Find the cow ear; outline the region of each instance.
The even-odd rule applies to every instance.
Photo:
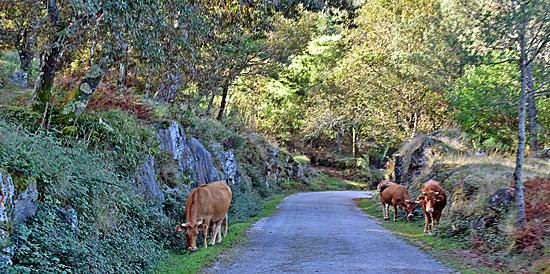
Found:
[[[185,230],[185,226],[186,224],[184,223],[180,225],[177,225],[175,228],[177,232],[181,232],[181,231]]]
[[[199,225],[199,229],[203,230],[207,228],[207,225],[203,223]]]
[[[438,192],[436,192],[433,194],[437,195],[440,193]]]
[[[425,200],[425,196],[421,195],[417,197],[417,201],[424,200]]]

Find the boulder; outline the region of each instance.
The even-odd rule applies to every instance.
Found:
[[[482,237],[484,229],[487,227],[487,222],[483,216],[480,215],[475,217],[474,218],[471,222],[470,229],[471,236],[475,237],[473,238],[478,238]]]
[[[514,195],[515,189],[510,187],[503,187],[499,189],[489,197],[488,207],[495,211],[507,211],[510,203],[514,200]]]
[[[11,84],[14,85],[18,86],[22,88],[27,88],[27,77],[28,77],[27,73],[21,70],[17,70],[11,77]]]
[[[65,220],[70,226],[70,228],[74,231],[76,231],[78,228],[78,217],[76,211],[72,206],[68,205],[65,207],[60,209],[61,214],[62,213]]]
[[[401,147],[394,155],[395,162],[394,173],[395,183],[404,184],[410,180],[412,176],[419,174],[424,167],[430,165],[445,152],[449,149],[442,141],[432,136],[420,135],[414,138]]]
[[[14,226],[22,223],[28,218],[35,215],[37,209],[37,205],[38,193],[36,186],[36,181],[33,179],[29,179],[29,186],[23,192],[19,194],[17,199],[14,201],[13,212],[13,219],[12,221]]]
[[[539,157],[546,158],[550,157],[550,148],[546,148],[537,153],[538,158]]]
[[[474,194],[479,190],[479,179],[475,177],[470,175],[468,176],[462,180],[462,192],[467,198],[472,196]]]

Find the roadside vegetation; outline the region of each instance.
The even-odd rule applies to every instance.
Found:
[[[415,217],[411,223],[406,221],[405,212],[398,208],[398,222],[383,221],[382,209],[379,194],[369,199],[362,199],[357,201],[358,206],[367,213],[379,219],[381,224],[396,234],[419,246],[453,268],[465,273],[545,273],[549,269],[547,253],[549,247],[548,236],[545,231],[550,230],[550,223],[547,217],[548,207],[543,206],[550,201],[548,194],[550,180],[546,177],[550,166],[548,161],[537,159],[530,159],[525,166],[525,193],[527,216],[527,230],[520,232],[515,230],[516,215],[514,205],[490,209],[489,199],[498,189],[512,185],[512,176],[515,162],[507,156],[496,153],[479,156],[454,151],[443,155],[427,166],[406,185],[413,200],[419,196],[421,184],[431,178],[441,181],[447,195],[447,205],[443,212],[441,221],[436,227],[433,235],[423,232],[424,222],[424,213],[418,204],[415,209]]]
[[[550,26],[550,1],[452,0],[326,0],[266,1],[94,0],[1,1],[0,12],[0,169],[11,176],[16,184],[15,198],[35,183],[37,213],[18,227],[0,223],[7,238],[0,243],[7,253],[14,252],[9,271],[17,273],[150,272],[170,249],[170,258],[203,257],[181,253],[185,244],[172,228],[184,218],[183,207],[194,171],[171,172],[179,167],[170,154],[159,150],[158,130],[176,121],[214,157],[231,150],[243,183],[235,187],[230,216],[236,231],[228,238],[237,240],[251,221],[262,212],[264,203],[281,194],[296,191],[374,189],[382,179],[394,179],[397,153],[412,140],[436,138],[443,143],[428,161],[411,161],[415,173],[403,179],[414,197],[423,180],[439,178],[453,201],[435,238],[452,238],[474,250],[490,253],[498,267],[517,269],[520,264],[533,271],[548,272],[550,232],[546,197],[550,154]],[[159,169],[154,177],[163,183],[166,198],[161,210],[152,205],[134,183],[143,164],[151,157]],[[501,187],[513,187],[516,198],[505,211],[492,212],[485,207],[488,197]],[[221,173],[225,163],[214,159],[213,166]],[[524,262],[515,263],[515,258],[530,258]],[[217,251],[203,252],[209,259]]]

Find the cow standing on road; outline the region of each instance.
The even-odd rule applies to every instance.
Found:
[[[442,211],[446,205],[446,195],[444,191],[440,182],[433,180],[429,180],[422,185],[421,191],[421,195],[417,199],[422,207],[425,214],[425,227],[424,232],[430,232],[433,227],[439,222],[441,215]]]
[[[221,242],[221,226],[225,223],[224,236],[226,236],[227,230],[227,212],[232,199],[232,193],[230,188],[225,181],[216,181],[198,187],[193,189],[187,200],[185,211],[186,213],[186,222],[176,226],[176,231],[181,232],[183,230],[186,237],[188,251],[196,251],[196,238],[200,229],[204,238],[202,247],[207,248],[207,237],[209,225],[212,224],[212,237],[210,245],[215,245],[216,236],[219,236],[217,243]]]
[[[383,181],[378,186],[378,190],[380,194],[381,200],[383,207],[384,220],[389,220],[389,207],[391,204],[394,208],[394,215],[393,220],[396,221],[396,212],[398,206],[403,210],[407,212],[407,221],[411,221],[411,219],[414,215],[414,210],[416,202],[411,199],[409,194],[405,186],[387,181]]]

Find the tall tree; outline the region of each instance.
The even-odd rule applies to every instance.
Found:
[[[487,1],[479,1],[461,2],[467,9],[467,14],[472,17],[472,22],[478,26],[484,38],[484,49],[501,51],[504,55],[511,49],[514,54],[509,60],[517,65],[520,77],[520,83],[518,113],[518,121],[516,161],[514,180],[516,190],[515,195],[517,206],[517,228],[522,229],[525,222],[524,188],[522,178],[522,174],[526,141],[526,110],[529,82],[529,67],[539,56],[547,46],[550,41],[550,17],[546,16],[550,6],[550,1],[544,0],[514,0],[510,1],[491,0]]]

